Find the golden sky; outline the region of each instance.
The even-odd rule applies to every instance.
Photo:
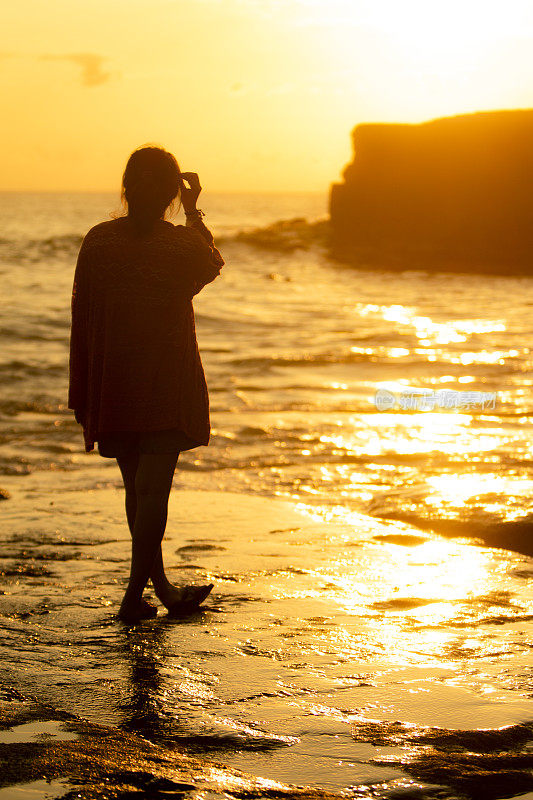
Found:
[[[199,171],[203,186],[212,190],[326,190],[350,158],[350,130],[361,121],[413,121],[477,110],[533,106],[533,0],[189,0],[8,0],[3,4],[0,64],[2,107],[0,189],[70,190],[117,190],[127,156],[136,146],[153,141],[174,152],[183,170]]]

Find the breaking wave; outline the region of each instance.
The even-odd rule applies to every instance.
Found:
[[[327,219],[311,221],[301,217],[291,219],[278,221],[268,226],[248,229],[241,229],[231,233],[215,234],[217,244],[237,242],[258,248],[286,252],[328,244],[329,223]],[[81,233],[72,233],[42,238],[0,238],[0,259],[13,263],[34,263],[49,259],[73,258],[77,256],[83,237]]]

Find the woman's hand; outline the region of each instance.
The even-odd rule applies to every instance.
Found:
[[[196,202],[201,190],[198,174],[193,172],[182,172],[181,175],[183,183],[181,190],[181,199],[183,204],[184,210],[186,214],[196,209]],[[188,188],[183,181],[185,181],[189,184]]]

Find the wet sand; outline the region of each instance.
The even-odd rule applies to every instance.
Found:
[[[199,795],[266,796],[301,793],[311,796],[345,793],[358,798],[500,798],[533,792],[533,674],[531,656],[533,625],[530,557],[463,539],[452,540],[398,521],[385,522],[354,514],[342,524],[319,516],[310,505],[233,493],[181,490],[178,478],[171,496],[164,558],[175,582],[213,582],[216,586],[201,612],[181,621],[166,616],[127,627],[115,619],[128,568],[129,538],[123,511],[123,491],[107,482],[89,492],[81,488],[90,482],[82,472],[48,472],[4,479],[3,486],[12,496],[0,502],[4,531],[0,548],[1,680],[0,754],[2,787],[30,784],[26,797],[47,796],[38,781],[55,780],[51,796],[102,797]],[[153,783],[158,778],[195,785],[189,788]],[[38,721],[47,725],[17,728]]]
[[[1,799],[41,796],[87,799],[106,798],[154,797],[163,800],[188,796],[192,798],[215,798],[227,796],[228,790],[234,797],[267,796],[330,797],[328,792],[309,791],[251,777],[216,762],[210,762],[189,756],[177,749],[153,744],[142,737],[109,727],[98,726],[42,704],[25,700],[17,691],[4,689],[0,697],[0,762],[1,769],[0,794]]]

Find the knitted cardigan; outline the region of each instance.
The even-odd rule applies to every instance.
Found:
[[[210,437],[209,401],[207,387],[197,342],[192,298],[219,275],[224,262],[207,227],[198,219],[189,228],[159,219],[147,236],[136,235],[126,216],[95,225],[84,237],[77,260],[72,289],[68,405],[83,428],[85,452],[92,451],[100,433],[114,431],[153,431],[178,428],[198,445],[207,445]]]

